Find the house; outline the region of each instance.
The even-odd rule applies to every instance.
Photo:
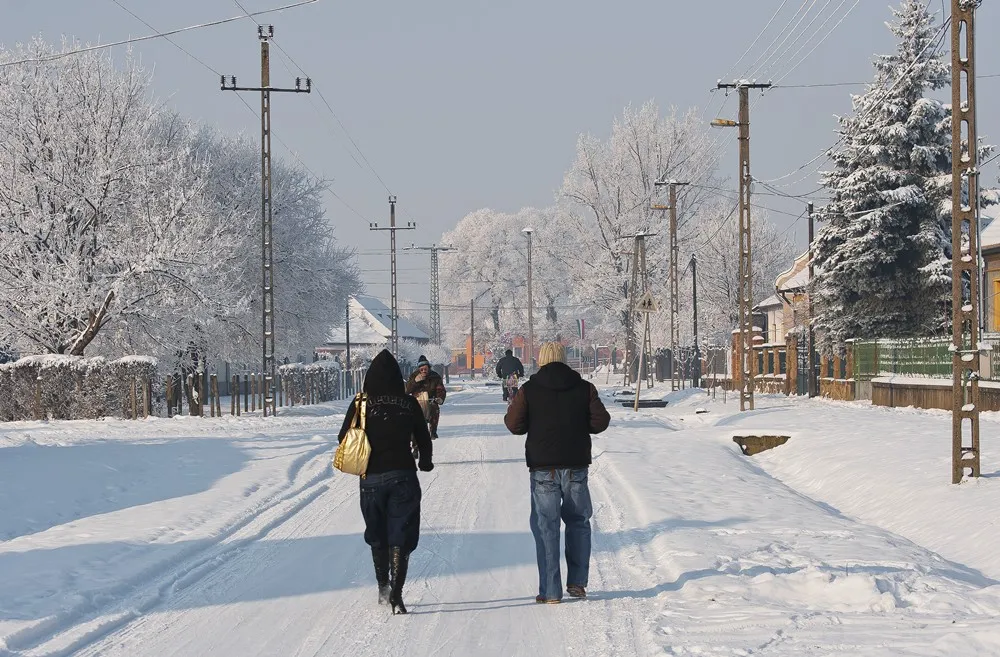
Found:
[[[794,329],[808,326],[808,271],[809,255],[808,251],[795,259],[791,267],[777,276],[775,280],[775,293],[753,308],[755,326],[760,327],[765,344],[784,344],[788,333]]]
[[[768,344],[775,344],[784,341],[784,302],[776,293],[755,306],[754,311],[754,325],[761,328],[764,342]]]
[[[365,295],[354,295],[348,298],[348,312],[349,326],[343,325],[332,328],[324,344],[316,348],[316,354],[322,357],[331,358],[342,355],[347,349],[348,328],[351,349],[384,346],[391,338],[391,311],[381,300]],[[430,336],[416,325],[403,317],[397,315],[397,332],[400,340],[410,340],[419,344],[429,344]]]
[[[980,238],[980,251],[984,262],[983,287],[981,292],[982,308],[986,334],[1000,334],[1000,275],[1000,222],[990,217],[982,216],[982,220],[986,225],[981,229]]]

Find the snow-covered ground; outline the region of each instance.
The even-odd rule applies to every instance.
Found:
[[[944,413],[874,408],[864,405],[758,396],[756,412],[739,414],[738,401],[688,391],[671,394],[669,407],[632,412],[611,401],[613,427],[595,439],[591,486],[595,509],[590,599],[551,607],[533,604],[537,586],[522,440],[504,431],[499,388],[469,387],[448,397],[432,472],[420,475],[424,492],[421,545],[413,556],[405,598],[412,614],[396,618],[376,604],[370,555],[362,540],[356,478],[332,472],[328,465],[344,404],[291,408],[281,418],[179,418],[168,420],[0,424],[0,655],[539,655],[1000,655],[1000,552],[993,541],[1000,533],[1000,417],[983,416],[983,478],[957,486],[950,484],[950,417]],[[751,458],[742,456],[732,436],[776,432],[791,437],[787,444]]]

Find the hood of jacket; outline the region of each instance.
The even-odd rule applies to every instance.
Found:
[[[564,390],[568,390],[578,385],[582,378],[580,374],[564,363],[560,362],[554,362],[543,366],[535,373],[531,375],[530,380],[533,384],[549,389],[559,391]]]
[[[387,350],[382,350],[373,360],[366,374],[363,386],[363,391],[372,397],[383,396],[405,396],[405,390],[401,370],[395,357]]]

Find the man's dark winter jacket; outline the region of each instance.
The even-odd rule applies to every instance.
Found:
[[[411,440],[416,440],[419,449],[420,469],[426,471],[432,470],[432,444],[427,425],[420,407],[416,400],[405,393],[401,371],[396,360],[389,351],[383,350],[374,359],[366,375],[363,390],[368,396],[366,419],[366,432],[372,449],[366,474],[374,474],[397,470],[417,470],[411,449]],[[354,419],[356,405],[352,403],[347,413],[339,437],[342,441]]]
[[[591,464],[591,434],[601,433],[609,426],[610,416],[603,404],[595,387],[564,363],[556,362],[542,367],[522,386],[508,410],[504,420],[507,427],[514,435],[527,435],[525,447],[527,465],[531,469],[585,468]]]
[[[497,376],[502,379],[506,379],[511,375],[516,373],[519,378],[524,378],[524,368],[522,362],[516,357],[512,355],[508,356],[504,355],[498,362],[496,368]]]
[[[419,381],[415,378],[419,375],[419,369],[413,372],[406,383],[405,390],[406,394],[415,395],[422,391],[426,391],[430,399],[437,399],[442,403],[446,397],[446,389],[441,377],[434,370],[430,370],[423,380]]]

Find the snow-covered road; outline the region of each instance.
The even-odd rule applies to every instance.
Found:
[[[22,423],[0,433],[0,656],[17,655],[477,655],[1000,655],[1000,585],[989,576],[992,562],[958,564],[925,547],[937,534],[906,523],[907,538],[865,518],[864,496],[818,485],[829,470],[847,481],[852,454],[827,454],[794,489],[769,474],[785,469],[789,483],[803,471],[780,452],[805,459],[830,445],[785,447],[748,460],[731,440],[745,426],[789,427],[794,437],[818,421],[842,416],[856,427],[871,426],[946,426],[946,417],[764,397],[756,414],[738,417],[735,407],[679,395],[667,410],[636,413],[613,408],[612,429],[596,439],[590,480],[595,509],[590,599],[550,607],[533,603],[537,587],[522,440],[506,433],[497,389],[470,388],[450,395],[435,448],[435,471],[420,475],[424,494],[421,543],[412,558],[405,598],[411,615],[395,618],[376,604],[370,554],[363,541],[356,478],[331,472],[328,465],[342,406],[305,407],[278,419],[156,420],[144,423]],[[996,478],[977,488],[981,519],[997,523]],[[928,528],[946,521],[932,509],[925,516]],[[983,466],[1000,451],[987,446]],[[706,405],[711,412],[695,415],[695,405]]]

